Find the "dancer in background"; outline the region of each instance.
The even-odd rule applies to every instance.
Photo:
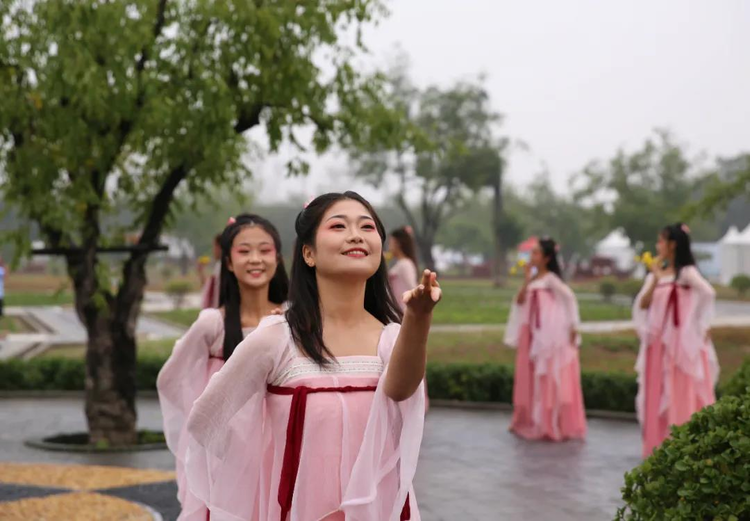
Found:
[[[243,338],[255,329],[263,317],[275,312],[280,313],[280,307],[286,299],[289,283],[281,255],[281,241],[277,230],[269,221],[257,215],[243,214],[231,219],[219,239],[221,250],[221,307],[204,309],[186,334],[177,342],[171,355],[158,375],[157,387],[164,420],[164,431],[169,449],[175,455],[179,499],[182,507],[181,520],[206,520],[207,510],[205,504],[190,493],[186,483],[185,464],[187,441],[185,430],[188,415],[193,403],[204,390],[211,376],[222,368]]]
[[[581,385],[579,354],[580,337],[578,331],[580,320],[576,298],[572,290],[563,282],[557,256],[557,246],[551,238],[545,238],[538,241],[531,254],[530,263],[524,266],[526,278],[513,303],[505,335],[505,343],[517,349],[515,369],[513,400],[514,411],[510,430],[523,438],[556,441],[585,438],[587,429]]]
[[[208,501],[212,520],[319,521],[395,521],[420,519],[412,485],[418,459],[424,419],[423,377],[425,369],[426,345],[433,308],[441,296],[435,274],[425,270],[421,284],[405,295],[406,309],[401,326],[401,309],[389,291],[383,248],[386,231],[371,205],[355,192],[323,194],[312,201],[298,216],[288,308],[285,317],[269,317],[237,347],[235,354],[209,384],[203,395],[195,402],[187,427],[192,440],[188,457],[189,480],[198,496]],[[243,432],[243,439],[232,439],[232,432]]]
[[[201,262],[204,258],[199,259],[198,266],[198,273],[202,290],[201,297],[201,309],[218,308],[219,304],[221,286],[222,254],[221,240],[222,234],[219,234],[214,237],[213,246],[213,256],[214,260],[210,275],[206,276],[205,269],[205,265],[211,262],[207,256],[205,263]]]
[[[388,242],[388,251],[396,260],[388,271],[389,281],[393,295],[400,304],[403,312],[406,306],[402,300],[402,295],[416,286],[418,282],[418,265],[414,235],[410,225],[395,229],[391,233]],[[425,411],[429,410],[429,402],[427,382],[425,379]]]
[[[394,295],[401,305],[402,311],[405,310],[405,305],[401,300],[401,296],[406,292],[416,287],[418,280],[418,266],[415,241],[410,227],[402,227],[396,229],[391,232],[388,243],[388,250],[392,255],[395,261],[388,271],[388,277]]]
[[[668,436],[670,425],[679,425],[689,420],[692,414],[715,401],[714,387],[718,379],[719,369],[718,361],[710,336],[710,324],[714,309],[715,291],[696,268],[690,241],[689,228],[685,224],[677,223],[666,227],[658,234],[657,255],[641,291],[634,302],[633,317],[641,343],[636,368],[639,384],[636,407],[642,430],[644,459]]]

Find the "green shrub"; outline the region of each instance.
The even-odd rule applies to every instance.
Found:
[[[635,412],[635,399],[637,392],[637,384],[635,376],[623,373],[590,372],[585,370],[582,374],[582,390],[584,397],[584,403],[587,409],[604,410],[622,412]]]
[[[605,301],[610,302],[612,298],[617,292],[617,287],[614,281],[609,278],[605,278],[600,283],[599,290],[601,294]]]
[[[750,290],[750,276],[742,274],[734,276],[730,283],[731,287],[737,291],[740,296],[744,296],[747,291]]]
[[[457,363],[450,364],[430,363],[427,368],[430,398],[478,402],[512,403],[514,367],[509,365]],[[0,390],[84,390],[85,365],[83,360],[67,358],[41,358],[27,361],[15,360],[0,362]],[[583,372],[582,385],[585,403],[588,409],[633,412],[637,388],[634,376],[625,374],[615,373]],[[158,373],[165,361],[163,357],[147,355],[138,358],[136,374],[136,385],[138,390],[155,390]]]
[[[745,394],[750,386],[750,358],[746,358],[738,369],[720,389],[722,396],[741,396]]]
[[[459,363],[447,364],[429,363],[427,369],[428,390],[430,397],[438,399],[473,401],[503,402],[508,403],[512,402],[513,379],[513,368],[509,366],[496,364],[479,364]]]
[[[169,297],[173,300],[174,304],[177,309],[181,309],[183,305],[186,296],[192,289],[192,285],[189,281],[183,280],[172,280],[166,284],[165,291]]]
[[[618,294],[625,295],[633,299],[635,298],[640,291],[643,285],[643,281],[638,279],[633,278],[629,278],[617,282],[616,285]]]
[[[508,365],[490,364],[439,364],[429,363],[427,369],[428,390],[431,398],[452,400],[512,403],[514,367]],[[586,408],[622,412],[634,412],[637,384],[634,376],[622,373],[582,372],[582,389]]]
[[[750,393],[743,396],[725,396],[715,404],[696,413],[688,423],[672,429],[671,435],[649,458],[625,476],[625,486],[622,490],[625,506],[618,511],[615,519],[621,521],[672,520],[710,520],[735,521],[750,519]]]

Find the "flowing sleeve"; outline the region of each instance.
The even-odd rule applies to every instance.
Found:
[[[700,273],[696,267],[692,266],[687,266],[681,272],[681,280],[694,291],[695,299],[695,307],[694,311],[695,323],[699,328],[700,334],[705,336],[709,329],[714,315],[715,301],[716,292],[712,286]]]
[[[549,282],[549,286],[562,306],[565,318],[570,328],[580,329],[580,318],[579,309],[576,297],[572,289],[557,276],[551,273],[546,277]],[[580,344],[580,334],[578,341]]]
[[[523,323],[524,317],[528,316],[527,308],[528,304],[528,293],[527,295],[527,301],[522,305],[518,304],[516,295],[514,295],[511,304],[509,316],[505,329],[503,342],[508,346],[514,348],[518,346],[521,329]]]
[[[194,404],[188,420],[187,482],[191,492],[209,507],[212,521],[252,519],[257,510],[257,498],[263,454],[263,423],[265,390],[269,377],[278,365],[288,340],[285,318],[278,316],[271,316],[263,319],[256,330],[241,342],[223,368],[212,377],[205,391]]]
[[[412,512],[416,512],[416,503],[412,488],[412,484],[418,461],[424,425],[425,403],[424,381],[411,397],[398,403],[385,395],[384,386],[391,354],[400,330],[400,325],[392,324],[386,328],[380,350],[380,355],[385,364],[385,369],[379,380],[360,450],[351,475],[341,506],[346,518],[361,521],[398,521],[408,496]]]
[[[647,290],[653,282],[654,274],[649,272],[644,281],[643,285],[633,302],[632,309],[632,318],[636,332],[643,343],[648,336],[648,308],[641,308],[641,301]]]
[[[170,356],[158,374],[157,381],[158,396],[163,417],[164,433],[168,447],[178,461],[178,465],[184,464],[185,448],[184,432],[188,415],[194,402],[205,388],[209,374],[209,359],[211,346],[216,342],[223,332],[223,325],[220,310],[208,309],[201,312],[189,330],[176,343]]]

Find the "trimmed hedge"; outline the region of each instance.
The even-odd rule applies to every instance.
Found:
[[[513,388],[513,367],[509,365],[456,363],[451,364],[429,363],[427,370],[430,397],[436,399],[511,403]],[[0,362],[0,390],[84,390],[84,360],[60,358],[42,358],[27,361],[15,360]],[[585,402],[588,409],[633,412],[637,388],[634,376],[618,373],[582,372],[582,384]],[[165,360],[159,357],[139,357],[136,377],[138,390],[154,390],[157,376]]]
[[[725,396],[715,404],[695,413],[689,422],[681,426],[672,428],[671,435],[649,458],[625,476],[625,486],[622,490],[625,506],[617,511],[615,521],[641,521],[662,519],[732,521],[750,519],[750,393],[743,396]]]

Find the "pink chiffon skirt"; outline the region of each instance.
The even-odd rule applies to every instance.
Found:
[[[515,368],[513,400],[513,416],[510,430],[522,438],[537,440],[560,441],[568,439],[585,439],[587,429],[580,377],[580,366],[578,356],[574,357],[571,362],[560,369],[560,374],[556,376],[550,373],[539,375],[535,373],[534,361],[530,357],[531,333],[528,324],[523,324],[517,349]]]

